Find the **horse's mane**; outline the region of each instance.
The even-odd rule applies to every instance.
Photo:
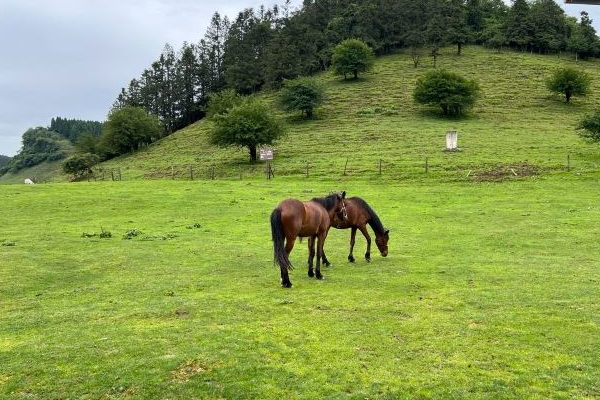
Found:
[[[321,204],[326,210],[330,210],[335,206],[338,199],[339,193],[333,193],[325,197],[315,198],[314,198],[310,200]]]
[[[375,212],[368,204],[366,201],[359,197],[353,197],[352,199],[358,203],[362,207],[367,211],[370,216],[369,220],[367,222],[376,233],[383,234],[385,233],[385,229],[377,214]]]

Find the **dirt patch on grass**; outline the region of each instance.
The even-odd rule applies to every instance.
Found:
[[[200,374],[205,373],[210,371],[210,367],[205,364],[200,362],[197,360],[187,360],[181,364],[177,370],[172,372],[172,376],[174,381],[181,382],[187,382],[193,377]]]
[[[473,170],[469,172],[469,177],[476,181],[503,181],[509,179],[521,178],[526,177],[536,176],[540,174],[540,168],[534,165],[523,163],[522,164],[498,165],[486,168],[485,169]]]

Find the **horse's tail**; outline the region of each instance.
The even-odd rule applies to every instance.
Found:
[[[273,243],[274,253],[274,261],[280,268],[284,268],[289,270],[293,268],[285,249],[284,242],[285,236],[282,228],[281,215],[281,208],[276,208],[272,213],[270,218],[271,222],[272,239]]]

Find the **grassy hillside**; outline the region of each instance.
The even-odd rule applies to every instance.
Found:
[[[29,168],[25,168],[15,173],[7,173],[1,176],[0,177],[0,184],[23,183],[25,179],[31,179],[38,183],[41,183],[57,181],[63,181],[67,179],[63,174],[61,167],[62,161],[54,161],[52,162],[44,162],[33,167]]]
[[[600,148],[584,142],[573,131],[577,121],[600,103],[600,64],[596,61],[576,63],[568,58],[512,52],[499,52],[478,47],[468,47],[461,56],[456,56],[451,48],[446,49],[440,59],[440,66],[477,80],[482,87],[482,97],[469,115],[460,119],[443,119],[438,110],[425,108],[414,103],[412,95],[416,79],[430,68],[428,60],[416,70],[407,54],[398,54],[378,59],[373,73],[365,75],[358,81],[344,81],[327,73],[319,76],[325,85],[328,98],[314,120],[304,121],[294,116],[282,115],[288,123],[288,136],[277,144],[274,165],[276,176],[303,176],[308,163],[310,176],[342,176],[345,169],[347,176],[371,178],[378,176],[381,163],[383,174],[395,179],[419,177],[423,174],[426,157],[433,177],[460,178],[495,174],[513,170],[518,173],[545,173],[565,168],[570,157],[572,167],[581,172],[598,169],[600,162]],[[211,177],[213,168],[217,177],[261,176],[263,165],[249,165],[246,150],[218,149],[207,144],[208,124],[202,121],[167,138],[144,151],[105,163],[105,168],[120,168],[126,179],[177,177],[189,180],[191,166],[195,179]],[[564,66],[576,67],[588,72],[593,78],[592,94],[585,98],[577,98],[570,104],[549,94],[543,81],[555,70]],[[443,153],[445,132],[452,129],[458,130],[460,153]]]

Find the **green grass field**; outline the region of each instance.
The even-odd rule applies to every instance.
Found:
[[[162,181],[4,186],[0,243],[0,397],[9,399],[124,398],[188,399],[193,398],[257,399],[262,398],[353,398],[588,399],[600,397],[600,297],[597,260],[600,208],[597,201],[600,179],[565,175],[558,178],[520,180],[502,183],[380,183],[315,181],[185,182]],[[390,257],[375,256],[369,265],[361,258],[366,246],[361,237],[356,246],[357,264],[347,263],[349,231],[331,231],[326,246],[334,266],[324,269],[325,280],[319,281],[306,277],[306,240],[292,251],[294,289],[286,290],[279,286],[279,272],[273,265],[268,219],[271,211],[283,197],[311,198],[341,187],[368,200],[391,232]],[[134,230],[142,233],[129,239],[122,238]],[[111,238],[98,237],[102,230],[112,233]]]
[[[202,122],[160,141],[142,152],[104,163],[106,181],[66,183],[66,176],[44,174],[41,185],[0,185],[0,398],[12,399],[600,399],[600,283],[597,258],[600,232],[600,147],[582,141],[573,130],[579,118],[595,109],[600,99],[599,62],[575,64],[593,76],[593,93],[568,105],[549,95],[542,82],[555,68],[576,63],[566,58],[493,51],[470,47],[458,58],[447,48],[440,65],[479,80],[484,94],[472,113],[462,119],[444,120],[433,110],[415,106],[411,99],[414,81],[428,67],[413,68],[408,55],[400,54],[378,59],[375,72],[354,83],[321,74],[329,99],[310,122],[284,115],[289,135],[276,145],[275,180],[264,179],[263,164],[249,165],[246,152],[217,149],[207,146],[207,124]],[[293,289],[282,289],[273,262],[269,214],[283,198],[309,199],[338,189],[367,200],[390,231],[390,256],[382,258],[373,250],[373,262],[364,262],[365,241],[358,233],[354,264],[347,263],[350,231],[331,230],[325,246],[332,266],[323,269],[323,282],[306,277],[307,241],[297,243],[291,255]],[[443,152],[445,131],[458,129],[460,153]],[[23,174],[3,177],[0,182],[22,182]],[[124,181],[110,181],[110,170],[121,171]]]

